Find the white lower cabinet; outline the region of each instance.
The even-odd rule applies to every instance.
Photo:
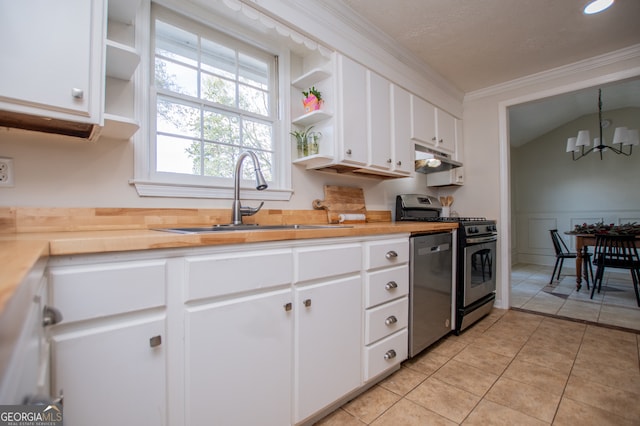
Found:
[[[361,276],[357,276],[311,285],[295,289],[295,314],[296,318],[295,347],[295,422],[300,422],[361,385],[361,348],[360,343],[362,324],[360,308],[362,296]]]
[[[165,260],[123,262],[119,261],[91,264],[76,264],[73,256],[68,263],[59,259],[49,266],[49,306],[59,311],[61,318],[57,324],[47,328],[51,344],[51,395],[63,398],[64,423],[69,426],[129,424],[154,426],[167,424],[167,376],[165,290]]]
[[[188,308],[186,313],[185,360],[186,382],[186,424],[192,426],[203,425],[290,425],[291,413],[291,382],[292,334],[291,289],[282,290]]]
[[[49,305],[59,310],[63,320],[45,330],[51,344],[51,395],[63,396],[65,425],[108,425],[119,424],[188,426],[261,424],[268,425],[307,424],[324,414],[331,406],[344,400],[406,358],[407,235],[401,238],[368,237],[234,245],[142,253],[121,255],[82,256],[53,259],[48,269]]]
[[[166,395],[166,358],[163,339],[165,335],[165,321],[163,317],[154,316],[144,319],[89,328],[55,335],[52,340],[52,368],[53,388],[56,394],[64,397],[63,403],[64,425],[69,426],[111,426],[119,424],[129,424],[154,426],[167,424],[166,417],[167,404]]]

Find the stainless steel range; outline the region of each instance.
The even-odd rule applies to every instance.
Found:
[[[490,312],[495,300],[497,251],[496,247],[498,235],[496,221],[480,217],[441,217],[441,205],[437,198],[428,195],[416,194],[397,195],[395,217],[397,221],[454,222],[459,224],[457,232],[455,256],[455,295],[453,331],[458,334],[465,329]],[[411,269],[416,269],[414,264]]]

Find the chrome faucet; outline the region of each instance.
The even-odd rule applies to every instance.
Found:
[[[256,179],[256,190],[265,190],[268,186],[259,166],[259,161],[256,155],[253,151],[243,151],[236,160],[234,175],[234,197],[232,209],[232,225],[242,225],[242,216],[250,216],[255,214],[260,210],[264,203],[262,201],[257,208],[246,207],[242,207],[240,200],[240,179],[243,160],[248,156],[250,156],[253,162]]]

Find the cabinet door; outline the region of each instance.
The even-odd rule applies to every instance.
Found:
[[[369,110],[368,121],[368,129],[370,165],[372,167],[388,170],[392,168],[391,139],[391,113],[390,82],[378,75],[370,71],[367,71],[368,83],[368,106]]]
[[[291,290],[287,289],[203,306],[188,307],[186,317],[186,379],[186,424],[194,426],[201,425],[280,425],[291,424],[291,391],[292,323]]]
[[[342,132],[341,137],[341,149],[338,153],[338,160],[347,163],[366,165],[368,161],[367,120],[367,88],[366,69],[361,65],[344,56],[338,56],[339,82],[340,107],[342,112],[341,121]]]
[[[435,107],[424,100],[411,94],[411,139],[434,147],[437,141],[436,132],[435,111]]]
[[[25,106],[59,111],[85,117],[95,116],[91,122],[95,122],[101,100],[101,82],[104,76],[101,72],[104,5],[104,0],[66,0],[53,2],[48,0],[30,0],[26,1],[1,1],[0,6],[0,53],[3,64],[0,68],[0,102],[4,108],[22,112],[35,112],[24,108]]]
[[[410,175],[414,169],[413,151],[414,153],[414,143],[411,139],[411,102],[409,92],[395,85],[391,85],[391,98],[392,103],[391,114],[392,118],[391,122],[392,128],[391,134],[392,148],[392,167],[395,172]]]
[[[295,422],[301,421],[361,385],[361,363],[362,295],[361,277],[356,276],[296,289],[294,308],[296,318],[295,337],[296,341],[295,356]]]
[[[64,420],[66,426],[111,426],[119,424],[143,425],[154,426],[167,424],[167,419],[165,333],[165,318],[155,318],[110,325],[56,335],[52,339],[52,394],[64,396]]]
[[[455,153],[456,147],[456,119],[451,115],[437,108],[436,114],[437,120],[437,133],[438,141],[437,145],[439,150],[451,153]]]

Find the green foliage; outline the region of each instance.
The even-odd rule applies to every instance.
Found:
[[[321,92],[314,88],[316,87],[312,86],[308,91],[302,91],[302,93],[305,97],[306,98],[310,96],[308,95],[314,95],[317,99],[319,101],[323,100],[322,99],[322,97]]]

